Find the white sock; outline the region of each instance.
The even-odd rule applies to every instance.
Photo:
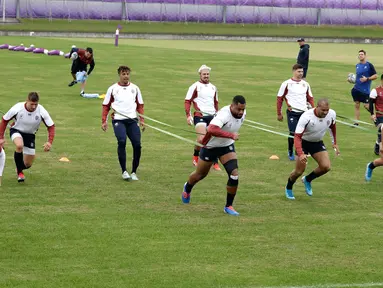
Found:
[[[4,149],[1,149],[0,156],[0,176],[4,175],[3,174],[3,169],[4,171],[6,157]]]

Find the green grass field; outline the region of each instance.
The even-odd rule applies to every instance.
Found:
[[[7,135],[7,161],[0,194],[0,287],[268,287],[383,287],[383,253],[381,247],[383,236],[382,170],[376,168],[371,184],[364,183],[365,164],[376,157],[372,152],[376,134],[337,124],[341,156],[337,158],[329,148],[333,171],[313,183],[314,196],[308,199],[300,182],[295,185],[296,201],[287,201],[284,196],[284,187],[294,164],[287,159],[287,138],[243,126],[237,146],[240,170],[240,185],[234,207],[241,213],[240,217],[230,217],[224,213],[226,173],[214,171],[194,188],[190,206],[182,205],[180,198],[183,184],[194,169],[191,164],[193,146],[148,128],[142,138],[143,154],[138,174],[140,181],[132,183],[122,181],[117,158],[117,144],[110,126],[107,134],[101,131],[101,100],[80,98],[78,86],[68,88],[71,61],[60,57],[1,51],[0,111],[6,111],[16,102],[24,100],[29,91],[37,90],[41,95],[41,104],[47,108],[56,123],[57,133],[52,152],[44,153],[41,147],[47,136],[45,126],[41,127],[36,140],[37,158],[33,167],[26,172],[26,182],[18,185],[14,171],[13,148]],[[277,43],[215,42],[126,40],[117,48],[105,40],[55,39],[1,37],[0,42],[14,44],[32,44],[49,49],[69,50],[72,44],[82,47],[93,45],[97,67],[89,79],[87,93],[102,93],[117,80],[116,68],[125,63],[133,69],[132,82],[140,86],[144,98],[146,115],[187,130],[183,102],[188,86],[198,79],[197,70],[203,63],[213,67],[211,81],[218,87],[221,107],[230,103],[233,95],[242,94],[246,97],[248,119],[270,125],[280,132],[287,132],[286,122],[280,123],[276,121],[275,100],[280,84],[291,76],[291,67],[295,60],[297,45]],[[354,70],[358,45],[316,44],[312,46],[312,60],[308,76],[315,98],[328,97],[339,115],[353,117],[353,108],[350,93],[351,85],[345,82],[346,73]],[[369,45],[367,51],[378,72],[382,74],[383,62],[378,58],[380,46]],[[193,140],[195,135],[176,129],[170,129],[148,121],[148,123]],[[362,120],[369,121],[369,115],[362,110]],[[273,153],[281,158],[277,161],[268,160]],[[307,173],[316,166],[311,158]],[[64,156],[70,159],[70,163],[58,162]],[[330,139],[326,136],[325,143],[330,146]],[[131,149],[128,145],[127,152],[130,160]]]

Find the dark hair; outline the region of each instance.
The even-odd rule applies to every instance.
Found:
[[[119,76],[121,72],[127,72],[125,71],[131,72],[131,69],[127,66],[119,66],[118,70],[117,71]]]
[[[303,69],[303,66],[300,64],[295,64],[294,66],[293,64],[292,70],[295,71],[299,69]]]
[[[89,47],[88,48],[87,46],[86,51],[93,55],[93,49]]]
[[[383,74],[382,74],[380,79],[383,80]]]
[[[233,102],[235,104],[246,104],[246,100],[245,100],[244,96],[240,95],[236,95],[233,99],[232,103]]]
[[[28,95],[28,100],[32,102],[39,102],[39,94],[36,92],[30,92]]]
[[[359,50],[358,53],[362,53],[361,52],[365,54],[366,56],[366,51],[362,49],[363,50]]]

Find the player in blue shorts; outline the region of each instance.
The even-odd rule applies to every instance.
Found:
[[[352,98],[355,104],[355,119],[358,120],[360,119],[360,103],[362,103],[367,111],[369,111],[369,97],[371,84],[372,80],[377,79],[377,74],[373,64],[366,60],[366,50],[360,50],[358,56],[360,62],[356,66],[356,81],[354,86],[351,91]],[[354,125],[358,125],[357,121]]]

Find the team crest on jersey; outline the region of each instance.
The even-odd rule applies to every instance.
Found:
[[[305,83],[303,83],[302,86],[305,87],[306,87]]]
[[[35,118],[36,121],[39,120],[39,116],[36,115]]]
[[[133,89],[131,89],[131,93],[135,94],[133,93],[135,93],[135,90]]]
[[[327,125],[330,125],[330,120],[327,120]]]

